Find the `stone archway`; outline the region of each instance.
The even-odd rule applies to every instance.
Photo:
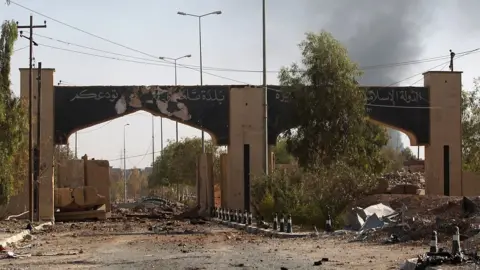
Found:
[[[41,134],[41,150],[40,163],[46,165],[47,169],[42,175],[39,191],[42,199],[39,206],[41,220],[53,218],[53,154],[54,144],[64,144],[70,134],[80,129],[125,115],[139,110],[143,110],[175,120],[181,119],[185,124],[202,129],[211,134],[216,140],[217,145],[228,145],[228,154],[222,158],[224,181],[225,186],[222,191],[226,197],[226,207],[233,209],[244,209],[248,207],[249,190],[248,181],[250,175],[258,175],[264,171],[265,148],[263,88],[253,86],[96,86],[74,87],[54,86],[53,77],[54,69],[43,69],[41,89],[42,104],[40,121],[42,125]],[[425,146],[427,194],[461,195],[473,184],[462,181],[461,162],[461,135],[460,112],[461,72],[429,72],[424,75],[425,79],[425,87],[364,87],[370,100],[367,105],[368,115],[373,120],[403,131],[409,136],[412,144]],[[279,86],[269,86],[268,105],[268,144],[273,145],[280,133],[295,126],[292,115],[288,94],[281,92]],[[18,196],[11,212],[23,212],[28,201],[28,184],[24,192]],[[28,99],[28,69],[21,69],[21,97]],[[199,175],[208,175],[209,158],[207,154],[199,157],[199,163],[208,164],[199,166]],[[213,191],[204,193],[206,205],[213,206]],[[35,84],[33,91],[35,99],[38,92]],[[36,101],[32,110],[36,116]]]

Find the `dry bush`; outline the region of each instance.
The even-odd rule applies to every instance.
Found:
[[[292,171],[277,171],[271,175],[253,179],[252,188],[252,203],[256,212],[261,215],[267,220],[271,220],[273,213],[280,213],[291,214],[295,224],[312,225],[318,225],[323,228],[328,212],[336,221],[347,205],[373,188],[377,182],[376,177],[366,174],[360,170],[349,166],[342,162],[337,162],[328,167],[313,170],[309,171],[305,171],[300,168]]]

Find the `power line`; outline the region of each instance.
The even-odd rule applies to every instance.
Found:
[[[25,9],[63,25],[86,34],[102,40],[104,41],[121,47],[147,56],[158,59],[158,56],[143,52],[139,50],[126,46],[103,37],[89,32],[56,19],[49,16],[41,13],[22,5],[10,0],[9,3],[13,3],[13,4]],[[426,62],[431,61],[435,61],[443,59],[450,56],[441,56],[439,57],[435,57],[428,59],[408,61],[397,63],[386,64],[380,65],[372,66],[369,68],[389,67],[407,65]],[[250,85],[250,84],[229,78],[213,74],[207,72],[203,72],[209,75],[244,84]],[[194,70],[199,72],[199,70],[193,67],[182,64],[178,64],[178,66]],[[164,59],[163,61],[171,64],[175,64],[172,62]],[[364,67],[363,69],[368,69],[368,67]],[[249,71],[252,72],[257,72],[257,71]],[[224,68],[223,71],[227,71]],[[258,71],[259,73],[263,71]]]
[[[53,18],[10,0],[9,0],[9,4],[11,3],[25,9],[63,25],[86,34],[118,46],[150,57],[158,60],[157,56],[126,46],[103,37],[89,32]],[[449,55],[445,56],[441,56],[423,59],[395,63],[375,65],[361,68],[364,70],[369,69],[393,67],[437,61],[445,59],[449,57]],[[124,61],[135,63],[164,66],[168,66],[157,63],[153,63],[123,59],[86,53],[47,45],[41,45],[46,47],[92,56],[115,60]],[[237,70],[231,69],[211,68],[211,70],[220,71],[254,72],[261,72],[263,71],[251,70]],[[252,84],[206,72],[203,73],[216,77],[248,85]],[[193,70],[199,71],[196,66],[177,64],[177,66]],[[474,52],[478,52],[479,48],[476,49],[459,53],[460,57],[465,56]],[[388,86],[392,86],[422,74],[423,72],[409,77]],[[44,36],[44,37],[64,43],[73,45],[73,43],[58,40]],[[169,63],[170,68],[174,63],[163,58],[163,62]],[[86,46],[75,44],[75,46],[81,46],[90,49],[100,51],[100,50]],[[102,51],[106,53],[120,55],[112,52],[101,50]],[[443,65],[446,63],[443,63],[428,70],[428,71]],[[132,56],[123,55],[123,56],[132,58]],[[154,61],[152,60],[142,59],[145,61]],[[268,71],[271,72],[279,72],[277,71]]]
[[[156,152],[151,152],[144,154],[135,155],[131,156],[127,156],[126,159],[136,158],[145,156],[149,154],[154,154],[161,153],[161,151],[154,151]],[[110,159],[107,161],[114,161],[123,160],[123,156],[122,158]]]
[[[113,55],[125,57],[143,61],[161,63],[165,63],[165,61],[159,61],[158,58],[154,60],[130,55],[122,54],[87,46],[47,36],[39,34],[33,34],[38,37],[48,39],[57,42],[62,43],[69,46],[73,46],[90,50],[96,51]],[[369,66],[361,66],[360,69],[365,70],[381,69],[386,68],[397,67],[409,65],[418,64],[441,60],[446,59],[450,57],[448,54],[443,56],[439,56],[427,58],[398,62],[382,64],[373,65]],[[225,72],[231,72],[254,73],[259,73],[263,72],[262,70],[242,69],[211,67],[204,67],[205,70]],[[195,65],[182,64],[186,67],[195,68],[199,68],[199,66]],[[268,73],[279,73],[279,70],[269,70]],[[175,66],[171,64],[163,64],[162,66],[171,67]],[[467,52],[462,52],[458,54],[460,55]]]
[[[107,42],[124,48],[144,55],[155,58],[159,58],[158,57],[141,51],[135,49],[121,44],[102,37],[76,27],[61,21],[53,18],[47,15],[41,13],[22,5],[17,3],[14,1],[9,0],[10,3],[25,9],[31,12],[49,19],[53,21],[73,29],[102,40]]]
[[[130,50],[153,58],[158,59],[158,57],[154,55],[147,53],[141,51],[121,44],[100,36],[81,29],[41,13],[22,5],[10,0],[9,4],[11,3],[25,9],[63,25],[86,34],[97,38],[107,42],[121,47]],[[409,61],[398,63],[387,64],[383,65],[383,67],[399,65],[404,65],[416,63],[422,63],[422,60],[412,60],[414,61]],[[232,81],[243,84],[249,85],[251,84],[237,80],[214,74],[207,72],[203,72],[206,74],[220,78]],[[443,59],[449,56],[441,56],[439,57],[435,57],[428,59],[424,59],[423,62],[430,61],[435,61]],[[182,64],[178,64],[178,66],[194,70],[199,71],[198,69]],[[175,64],[172,62],[164,59],[163,61],[171,64]],[[377,68],[381,65],[373,66]],[[97,57],[103,57],[102,55]],[[81,51],[77,53],[82,53]],[[146,62],[142,64],[147,64]],[[406,80],[410,78],[404,79]],[[400,82],[394,83],[396,84]]]
[[[81,54],[96,57],[108,59],[113,60],[122,61],[141,64],[159,66],[165,66],[169,67],[171,66],[167,65],[161,63],[145,62],[133,60],[125,59],[95,54],[79,51],[62,48],[57,47],[43,44],[38,43],[40,44],[37,45],[53,49],[61,50],[69,52]],[[207,72],[202,73],[206,74],[223,79],[227,80],[246,85],[252,85],[252,84],[223,76],[222,76]],[[184,68],[191,69],[197,71],[199,70],[192,68],[188,67]]]
[[[22,47],[18,49],[16,49],[12,52],[16,52],[24,49],[29,48],[28,44],[27,46]]]
[[[112,122],[114,120],[111,120],[103,124],[97,128],[96,128],[92,130],[83,131],[79,131],[76,133],[81,134],[85,134],[93,132],[99,130],[103,128]]]
[[[42,44],[38,45],[50,48],[62,50],[70,52],[82,54],[97,57],[115,60],[130,62],[151,65],[155,65],[166,66],[159,63],[151,63],[132,60],[118,58],[93,54],[85,52],[78,51],[61,48],[56,47]],[[430,71],[441,66],[449,63],[451,61],[447,61],[433,67],[425,71],[420,72],[396,82],[393,83],[385,87],[390,87],[420,75],[428,71]],[[461,55],[457,59],[467,55],[480,52],[480,48],[475,49],[459,53]],[[249,83],[244,82],[225,77],[216,75],[211,73],[210,75],[237,82],[249,85]],[[368,105],[366,106],[385,107],[392,107],[387,105]],[[407,107],[405,108],[417,109],[422,107]],[[104,127],[106,124],[94,130],[91,131],[94,131]],[[422,80],[423,78],[412,84],[413,85]],[[91,132],[90,130],[85,133]],[[429,106],[424,108],[430,108]],[[111,122],[107,122],[107,124],[109,123]],[[401,107],[396,107],[399,108]]]
[[[173,66],[160,63],[148,62],[125,59],[114,57],[95,54],[63,48],[42,44],[39,44],[39,46],[70,52],[80,54],[107,59],[127,62],[134,63],[149,65],[169,67]],[[252,85],[249,83],[222,76],[206,72],[203,73],[223,79],[243,84],[248,85]],[[459,53],[460,56],[458,58],[465,56],[469,54],[479,52],[480,48],[475,49]],[[422,74],[423,73],[418,73],[420,74],[415,74],[409,77],[396,82],[388,86],[392,86],[412,78]],[[443,65],[446,63],[441,63],[440,65],[433,67],[435,68]],[[185,66],[185,68],[192,69],[198,71],[196,69]],[[434,58],[429,58],[432,59]],[[434,60],[437,61],[439,60]]]
[[[419,75],[421,75],[426,72],[430,71],[443,65],[442,70],[450,63],[450,60],[446,62],[444,62],[429,69],[423,72],[419,73],[418,73],[403,80],[395,83],[396,84],[397,84],[406,80],[410,79]],[[459,59],[470,54],[476,53],[480,52],[480,48],[478,48],[464,52],[460,53],[462,54],[456,58]],[[422,80],[423,78],[418,79],[420,80],[418,80],[411,84],[414,85]]]

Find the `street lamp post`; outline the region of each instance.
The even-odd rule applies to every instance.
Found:
[[[200,57],[199,55],[200,61],[200,85],[203,85],[203,72],[202,51],[202,45],[201,24],[201,18],[211,15],[219,15],[223,13],[220,11],[215,11],[213,12],[207,13],[202,15],[188,14],[190,13],[181,12],[177,12],[178,15],[189,16],[198,18],[199,34],[199,49]],[[204,133],[203,129],[201,134],[202,140],[202,152],[205,153]]]
[[[175,79],[175,86],[177,86],[177,61],[184,58],[190,58],[191,56],[191,54],[187,54],[189,55],[186,55],[176,58],[163,57],[159,57],[159,59],[164,60],[170,60],[174,61]],[[176,141],[178,144],[178,121],[176,121]]]
[[[265,157],[264,161],[265,173],[267,176],[269,173],[269,154],[268,129],[268,91],[267,82],[266,49],[266,0],[262,0],[262,41],[263,63],[263,78],[264,98],[263,96],[264,102],[264,129],[265,137],[264,135],[265,149]]]
[[[126,169],[126,127],[129,126],[129,123],[128,123],[124,125],[124,131],[123,129],[124,136],[124,140],[123,144],[124,148],[124,159],[123,161],[124,169],[123,175],[124,179],[124,201],[126,204],[127,200],[127,186]]]

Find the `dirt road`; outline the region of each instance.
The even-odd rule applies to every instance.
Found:
[[[212,224],[181,226],[182,230],[174,230],[164,234],[154,234],[145,228],[135,228],[127,232],[110,228],[106,230],[96,229],[75,229],[73,225],[65,225],[64,229],[36,235],[34,239],[18,244],[15,254],[30,254],[30,257],[0,260],[0,269],[279,269],[283,268],[292,269],[398,269],[401,262],[406,258],[412,257],[425,251],[424,246],[398,245],[375,245],[363,243],[349,243],[344,239],[332,236],[314,239],[274,239],[246,234],[242,232]],[[328,262],[323,262],[321,267],[314,266],[314,262],[321,260],[328,257]]]

